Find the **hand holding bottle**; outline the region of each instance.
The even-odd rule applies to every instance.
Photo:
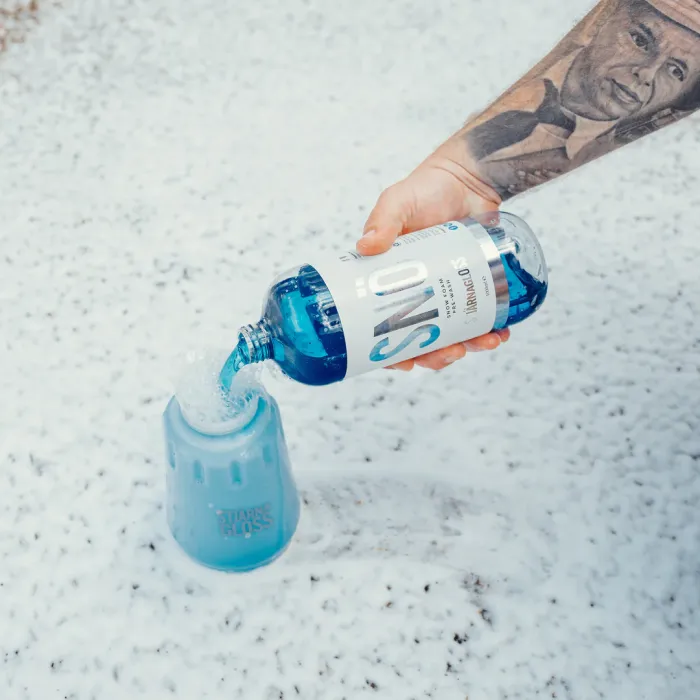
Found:
[[[375,255],[388,251],[398,236],[422,229],[448,221],[497,210],[501,199],[492,189],[481,182],[466,168],[450,155],[458,144],[448,142],[426,160],[405,179],[390,187],[382,193],[365,226],[363,236],[357,244],[357,251],[363,255]],[[409,371],[416,365],[433,370],[443,369],[470,352],[496,349],[501,343],[509,339],[510,331],[506,328],[399,363],[391,368]],[[465,158],[460,153],[460,161]]]

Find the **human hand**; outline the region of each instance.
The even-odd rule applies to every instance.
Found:
[[[453,220],[497,210],[500,202],[497,194],[473,175],[469,170],[451,157],[449,142],[425,161],[405,179],[390,187],[381,194],[365,225],[363,237],[357,243],[357,251],[363,255],[375,255],[388,251],[398,236]],[[464,357],[467,353],[494,349],[509,339],[510,333],[507,328],[460,343],[393,365],[392,369],[410,371],[415,365],[434,370],[439,370]]]

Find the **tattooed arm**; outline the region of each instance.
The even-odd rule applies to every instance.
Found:
[[[547,59],[453,138],[453,150],[461,140],[466,148],[462,160],[504,200],[592,160],[695,111],[700,105],[700,0],[604,0],[554,50]]]
[[[367,256],[388,250],[396,236],[450,220],[497,209],[501,202],[536,187],[696,111],[700,105],[700,0],[603,0],[543,59],[490,106],[449,139],[404,180],[384,191],[368,220],[358,250]],[[494,349],[508,334],[493,334],[417,358],[416,364],[438,370],[464,355],[467,350]],[[411,369],[414,361],[407,361],[400,369]]]

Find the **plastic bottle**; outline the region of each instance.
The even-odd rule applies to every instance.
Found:
[[[164,426],[167,460],[167,520],[174,538],[188,555],[204,565],[224,571],[239,572],[251,570],[272,562],[286,549],[296,529],[300,513],[299,497],[291,469],[278,405],[259,383],[252,381],[242,390],[239,386],[232,399],[217,405],[217,397],[205,386],[203,391],[195,382],[170,400],[164,414]]]
[[[267,291],[260,321],[239,329],[238,340],[220,375],[221,385],[227,387],[242,366],[267,360],[274,360],[288,377],[308,385],[326,385],[516,324],[530,317],[543,303],[549,285],[543,252],[533,232],[521,218],[501,211],[451,222],[399,237],[390,251],[377,256],[365,257],[353,252],[323,258],[296,267],[277,277]]]

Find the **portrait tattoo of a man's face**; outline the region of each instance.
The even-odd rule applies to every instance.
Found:
[[[478,163],[480,173],[505,199],[550,179],[682,117],[700,108],[700,0],[607,0],[556,49],[546,67],[530,75],[488,109],[480,120],[465,131],[465,138],[470,154]]]

